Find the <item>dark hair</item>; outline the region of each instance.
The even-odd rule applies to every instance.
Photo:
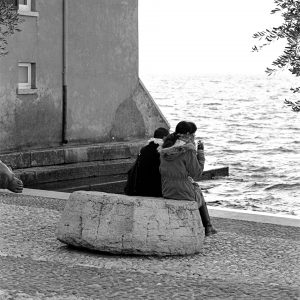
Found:
[[[181,134],[185,134],[189,133],[192,134],[196,132],[197,128],[197,126],[192,122],[182,121],[178,123],[175,130],[175,133]]]
[[[162,148],[167,148],[173,146],[178,138],[178,135],[175,133],[171,133],[173,134],[170,134],[166,137],[162,146]]]
[[[196,132],[197,131],[197,127],[195,123],[192,122],[188,122],[190,126],[191,132],[190,130],[190,134],[192,134]]]
[[[162,148],[166,148],[170,147],[174,145],[179,136],[179,134],[186,134],[188,133],[192,134],[196,132],[197,128],[197,126],[192,122],[182,121],[177,124],[177,125],[174,133],[170,134],[166,137],[164,142],[162,146]]]
[[[165,137],[169,134],[169,130],[165,128],[161,127],[159,128],[157,128],[154,133],[154,138],[157,138],[161,139]]]

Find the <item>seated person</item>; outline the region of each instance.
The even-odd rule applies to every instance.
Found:
[[[197,203],[202,222],[205,229],[205,235],[209,236],[217,233],[217,231],[212,225],[204,197],[200,187],[195,180],[200,180],[204,167],[205,160],[203,143],[199,141],[196,146],[195,139],[195,134],[197,127],[193,122],[181,121],[177,125],[174,133],[170,134],[166,137],[162,146],[159,150],[161,159],[160,168],[162,183],[162,193],[164,198],[192,201],[196,201]]]
[[[15,175],[9,167],[0,160],[0,188],[3,189],[7,189],[15,193],[21,193],[23,189],[23,182],[15,176]]]
[[[161,184],[161,178],[159,170],[160,160],[160,156],[157,150],[158,147],[162,145],[164,136],[165,138],[170,132],[166,129],[161,127],[155,130],[154,137],[149,140],[147,145],[142,148],[135,163],[128,173],[128,178],[126,186],[124,190],[126,195],[134,195],[154,197],[162,197]]]

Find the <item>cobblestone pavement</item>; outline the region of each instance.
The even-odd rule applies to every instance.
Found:
[[[56,240],[55,229],[65,202],[64,200],[0,193],[0,299],[142,299],[300,299],[300,237],[299,228],[293,227],[217,218],[212,219],[220,234],[205,239],[203,250],[198,255],[179,257],[171,257],[119,256],[74,249],[68,247]]]

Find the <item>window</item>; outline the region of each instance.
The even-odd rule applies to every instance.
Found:
[[[18,7],[18,12],[20,15],[32,17],[38,17],[39,15],[40,14],[36,11],[36,7],[35,4],[36,4],[35,0],[14,0],[14,2]],[[1,1],[3,0],[0,0]]]
[[[21,90],[32,90],[36,89],[36,83],[35,85],[36,77],[36,71],[35,63],[25,63],[23,62],[18,64],[18,89]]]
[[[31,11],[31,0],[20,0],[18,1],[19,5],[19,10],[22,11]]]
[[[27,89],[31,88],[31,64],[29,63],[19,63],[18,68],[18,87],[21,89]]]

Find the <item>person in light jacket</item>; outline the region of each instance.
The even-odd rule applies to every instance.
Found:
[[[196,125],[193,122],[181,121],[177,125],[174,133],[168,135],[165,140],[162,146],[159,150],[160,154],[160,168],[162,187],[162,193],[164,198],[183,200],[196,201],[198,206],[202,222],[205,229],[205,235],[209,236],[218,232],[216,230],[212,225],[205,201],[200,187],[195,181],[200,180],[204,167],[205,160],[203,143],[200,140],[196,146],[195,141],[195,133],[197,129]]]

